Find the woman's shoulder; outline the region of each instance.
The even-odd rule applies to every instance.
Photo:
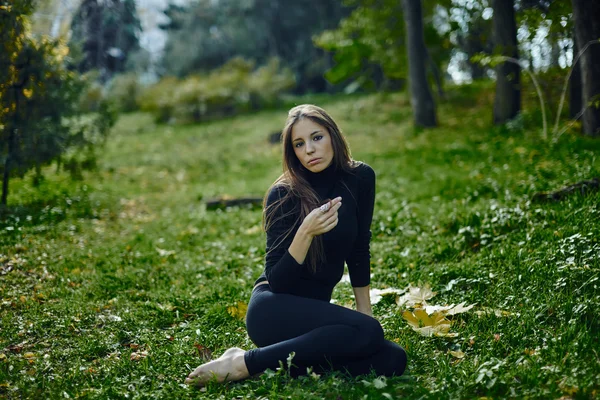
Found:
[[[361,181],[374,182],[376,178],[375,172],[371,166],[364,162],[360,161],[352,161],[351,166],[351,172]]]
[[[283,182],[275,182],[269,189],[266,196],[266,203],[267,205],[282,201],[285,199],[289,199],[289,195],[291,191],[289,185]]]

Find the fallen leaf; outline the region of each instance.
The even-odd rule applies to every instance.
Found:
[[[137,361],[141,359],[145,358],[149,355],[147,351],[143,351],[139,352],[132,352],[130,356],[130,360],[133,361]]]
[[[423,288],[408,286],[408,292],[398,298],[397,303],[399,307],[405,306],[412,307],[416,305],[426,305],[426,301],[430,299],[436,295],[436,292],[433,292],[427,283]]]
[[[161,257],[168,257],[172,255],[174,255],[177,253],[173,250],[167,250],[157,247],[155,249]]]
[[[382,377],[375,378],[373,381],[373,386],[377,389],[381,389],[386,387],[387,385],[386,380],[384,376],[380,376]]]
[[[381,289],[374,288],[369,291],[370,296],[371,304],[376,304],[381,300],[383,296],[390,295],[399,295],[404,294],[405,290],[393,288],[389,288]]]
[[[236,305],[228,307],[227,310],[230,315],[235,318],[241,319],[245,318],[248,305],[242,301],[238,301]]]
[[[429,314],[433,313],[438,312],[442,313],[446,315],[454,315],[468,311],[474,307],[474,305],[465,306],[466,301],[455,305],[454,304],[447,306],[431,305],[425,306],[425,311]]]
[[[451,322],[445,318],[445,316],[441,313],[434,313],[430,315],[423,309],[416,309],[412,312],[408,311],[403,312],[403,317],[415,331],[424,336],[431,337],[431,336],[448,337],[455,337],[459,334],[450,332]]]
[[[212,352],[208,347],[195,343],[194,346],[198,350],[199,356],[204,362],[206,362],[212,359]]]
[[[20,353],[23,349],[27,343],[27,341],[22,342],[22,343],[14,345],[10,345],[4,349],[15,353]]]
[[[449,351],[448,353],[452,355],[452,356],[456,358],[461,359],[465,357],[465,353],[459,350],[457,351]]]
[[[488,307],[483,307],[479,310],[475,311],[475,314],[479,316],[484,316],[489,314],[493,314],[497,317],[506,317],[514,315],[514,313],[505,310],[495,309]]]

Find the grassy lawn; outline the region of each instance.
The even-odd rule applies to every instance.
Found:
[[[243,207],[208,212],[202,201],[217,195],[263,195],[280,171],[280,147],[267,143],[267,135],[282,128],[287,110],[269,111],[199,125],[181,126],[156,125],[147,114],[131,114],[121,117],[99,162],[99,170],[77,183],[49,168],[42,186],[34,190],[29,179],[11,181],[9,208],[0,221],[0,398],[301,398],[305,399],[422,398],[594,398],[600,394],[600,288],[600,194],[574,195],[555,203],[532,202],[533,195],[600,175],[600,141],[566,133],[555,143],[541,141],[537,113],[527,114],[509,128],[491,128],[492,90],[473,87],[454,88],[439,109],[440,128],[424,131],[413,130],[407,96],[400,94],[323,98],[318,102],[334,116],[349,139],[354,158],[368,162],[377,172],[377,199],[372,231],[372,287],[380,289],[430,285],[437,294],[431,304],[475,303],[471,311],[452,317],[453,338],[421,336],[406,323],[393,297],[386,296],[373,308],[388,337],[407,348],[410,363],[405,376],[386,380],[367,375],[353,380],[339,373],[291,379],[281,369],[238,383],[212,384],[201,391],[182,384],[190,370],[233,345],[251,349],[243,318],[254,280],[263,268],[264,244],[260,210]],[[352,307],[351,285],[341,282],[334,291],[335,302]]]

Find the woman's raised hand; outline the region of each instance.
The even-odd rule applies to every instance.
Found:
[[[342,197],[337,197],[322,206],[311,211],[304,219],[301,226],[305,233],[312,237],[318,236],[331,230],[338,224],[338,210],[342,204]]]

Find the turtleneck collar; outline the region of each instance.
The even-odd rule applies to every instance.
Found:
[[[322,172],[314,173],[306,169],[304,169],[306,180],[313,186],[324,186],[333,185],[337,180],[339,174],[336,167],[333,162],[326,168]]]

